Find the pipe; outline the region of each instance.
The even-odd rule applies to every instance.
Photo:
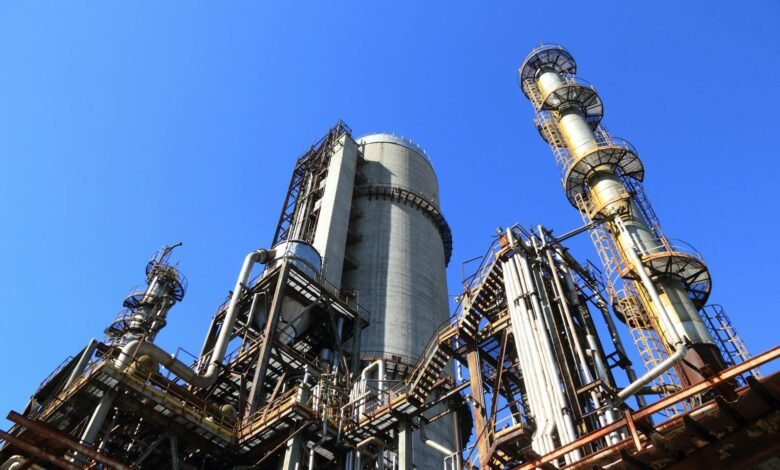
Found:
[[[533,414],[537,423],[537,431],[533,436],[537,450],[543,454],[554,449],[551,434],[554,424],[556,428],[561,422],[558,415],[554,410],[549,391],[550,387],[545,372],[544,362],[540,358],[541,350],[535,330],[532,325],[530,306],[526,305],[528,301],[528,293],[522,285],[522,276],[520,272],[520,265],[515,258],[523,256],[518,253],[507,261],[504,268],[507,284],[508,292],[511,298],[510,307],[514,307],[516,299],[522,299],[515,305],[519,308],[519,312],[513,312],[514,308],[510,308],[513,322],[513,333],[519,357]]]
[[[575,328],[564,289],[559,277],[559,272],[556,261],[553,256],[551,250],[547,248],[546,254],[557,295],[559,305],[562,307],[567,327],[579,361],[584,384],[592,383],[594,380],[583,351],[579,336]],[[601,411],[597,413],[601,426],[614,422],[615,418],[614,414],[611,408],[611,403],[608,402],[608,406],[605,411]],[[600,405],[600,397],[596,390],[591,390],[590,394],[594,407],[598,408]],[[613,445],[619,442],[619,437],[616,433],[608,437]],[[567,287],[572,287],[569,282],[567,277]],[[576,300],[576,290],[573,294]]]
[[[199,374],[157,345],[138,339],[131,341],[124,346],[117,360],[117,365],[121,370],[128,366],[132,353],[137,356],[147,354],[151,356],[167,369],[185,381],[198,388],[207,388],[215,383],[230,340],[234,325],[239,313],[238,304],[245,285],[249,282],[252,269],[255,263],[266,263],[274,258],[274,250],[257,250],[246,256],[229,304],[228,309],[213,350],[207,370],[204,374]]]
[[[560,417],[564,425],[558,429],[563,441],[563,435],[568,439],[565,443],[573,441],[577,438],[573,422],[570,414],[565,412],[566,401],[560,386],[560,380],[553,359],[552,347],[546,334],[546,330],[542,321],[543,312],[537,289],[531,276],[531,269],[525,256],[520,256],[518,260],[520,271],[523,275],[527,287],[526,291],[530,296],[533,309],[536,313],[536,328],[542,360],[546,362],[546,368],[548,372],[549,387],[552,391],[552,395],[559,407],[555,415]],[[579,450],[566,455],[571,457],[575,461],[581,458]]]
[[[26,464],[28,459],[19,455],[13,455],[6,460],[1,466],[0,464],[0,470],[15,470],[21,468]]]
[[[95,409],[81,437],[81,441],[87,444],[91,444],[93,443],[113,404],[116,395],[116,391],[112,389],[105,392],[104,393],[99,403]]]
[[[525,344],[526,366],[524,374],[530,371],[529,378],[535,391],[538,410],[534,413],[537,420],[537,427],[539,431],[538,444],[544,453],[552,451],[555,447],[552,438],[552,431],[559,428],[562,434],[564,426],[560,418],[560,413],[555,411],[554,397],[549,393],[551,387],[547,369],[542,358],[542,348],[539,343],[538,332],[534,326],[534,320],[531,306],[528,301],[529,292],[523,283],[523,277],[520,265],[517,261],[513,259],[514,287],[516,293],[524,299],[519,305],[521,312],[521,323],[518,327],[520,331],[521,344]]]
[[[419,430],[420,432],[420,436],[423,442],[430,447],[438,451],[448,457],[454,454],[454,451],[438,443],[431,439],[427,438],[424,430],[424,426],[420,426]]]
[[[371,393],[367,389],[368,373],[375,368],[377,369],[377,395],[383,405],[385,403],[384,390],[385,367],[384,360],[380,359],[371,363],[366,367],[363,370],[361,374],[361,387],[365,393],[363,395],[367,396]],[[365,412],[366,404],[366,400],[364,400],[358,409],[358,420]]]
[[[179,470],[178,443],[177,437],[174,433],[169,436],[170,444],[171,462],[171,466],[172,470]]]
[[[85,369],[89,361],[97,346],[98,341],[92,338],[81,355],[73,370],[69,376],[62,389],[63,390],[67,389],[81,374]]]
[[[675,352],[660,363],[637,380],[626,387],[617,394],[616,404],[622,403],[629,397],[641,389],[647,384],[659,376],[677,363],[682,360],[688,350],[688,345],[685,343],[679,343]]]
[[[627,254],[641,280],[641,281],[657,310],[664,327],[668,332],[670,344],[677,346],[683,342],[668,314],[652,281],[646,272],[643,264],[638,254],[638,248],[634,240],[621,219],[618,216],[615,220],[615,224],[619,231],[627,241],[629,245],[628,249],[624,250]]]

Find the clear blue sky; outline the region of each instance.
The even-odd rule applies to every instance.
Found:
[[[530,49],[542,41],[566,44],[578,60],[581,77],[595,84],[605,103],[605,126],[636,145],[647,169],[646,188],[669,236],[689,241],[703,253],[715,277],[712,300],[725,305],[753,353],[778,344],[780,322],[776,302],[778,222],[778,94],[774,92],[780,72],[780,4],[774,1],[739,2],[417,2],[0,2],[0,207],[2,211],[0,291],[0,413],[21,409],[38,384],[65,356],[75,353],[93,336],[100,337],[130,288],[142,283],[145,260],[164,243],[185,242],[176,254],[191,285],[186,298],[172,312],[159,343],[197,353],[212,314],[233,285],[245,252],[270,243],[294,159],[341,117],[359,134],[393,130],[425,146],[439,175],[443,209],[453,229],[455,250],[449,270],[450,293],[459,292],[460,262],[483,253],[497,225],[544,223],[561,233],[579,225],[579,216],[566,202],[550,150],[532,127],[532,109],[517,87],[516,68]],[[587,237],[574,242],[577,255],[596,259]]]

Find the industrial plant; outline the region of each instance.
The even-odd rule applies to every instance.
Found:
[[[465,263],[455,311],[451,311],[445,271],[452,258],[453,235],[441,206],[436,172],[424,150],[410,140],[387,132],[358,137],[341,121],[297,159],[271,242],[235,261],[238,275],[227,299],[215,310],[197,356],[166,350],[154,342],[170,314],[187,293],[187,280],[175,261],[179,244],[164,247],[144,265],[145,285],[122,299],[122,311],[95,328],[105,334],[80,348],[45,378],[24,409],[9,411],[10,429],[0,432],[0,470],[43,469],[318,469],[363,470],[762,468],[780,466],[780,374],[762,375],[760,367],[780,358],[780,346],[751,357],[723,307],[710,302],[713,276],[701,255],[689,245],[666,235],[644,189],[645,168],[636,148],[605,129],[603,101],[593,86],[578,78],[575,57],[560,45],[543,45],[531,51],[518,70],[519,88],[532,105],[534,125],[552,150],[577,229],[559,235],[550,227],[494,221],[499,227],[483,255]],[[565,246],[572,237],[591,237],[599,263],[576,259]]]

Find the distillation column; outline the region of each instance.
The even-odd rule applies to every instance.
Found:
[[[680,368],[685,383],[691,384],[703,380],[699,369],[705,365],[716,371],[723,367],[723,361],[699,313],[706,300],[711,285],[708,270],[700,258],[672,245],[652,218],[654,214],[647,201],[637,195],[645,171],[633,147],[620,139],[614,139],[599,124],[603,115],[603,105],[593,87],[575,77],[576,65],[572,55],[560,46],[541,46],[528,56],[519,70],[520,83],[524,93],[532,102],[537,113],[536,122],[542,136],[551,146],[564,175],[564,184],[569,201],[592,220],[603,221],[616,255],[615,269],[605,266],[605,272],[614,271],[636,291],[648,321],[661,339],[668,353],[672,354],[687,340],[690,344]]]

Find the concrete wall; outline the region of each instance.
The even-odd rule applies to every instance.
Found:
[[[358,302],[370,312],[370,325],[362,332],[361,349],[365,360],[378,357],[398,356],[413,365],[437,327],[449,318],[444,245],[436,224],[417,207],[394,199],[359,195],[359,188],[353,202],[363,215],[354,221],[355,230],[362,236],[360,241],[348,246],[347,254],[358,262],[358,268],[344,272],[343,283],[358,290]],[[419,147],[400,138],[387,134],[375,134],[358,140],[364,147],[364,159],[357,170],[365,177],[360,186],[389,185],[402,187],[423,196],[439,208],[438,182],[430,162]],[[413,460],[418,469],[442,469],[443,455],[425,445],[417,435],[413,442]],[[446,417],[428,427],[426,435],[449,448],[454,448],[451,417]]]
[[[319,203],[319,214],[313,244],[323,259],[323,276],[325,280],[336,288],[340,287],[353,193],[357,160],[357,144],[350,136],[344,135],[339,140],[341,145],[331,158],[328,169],[328,173],[324,181],[324,191]]]

